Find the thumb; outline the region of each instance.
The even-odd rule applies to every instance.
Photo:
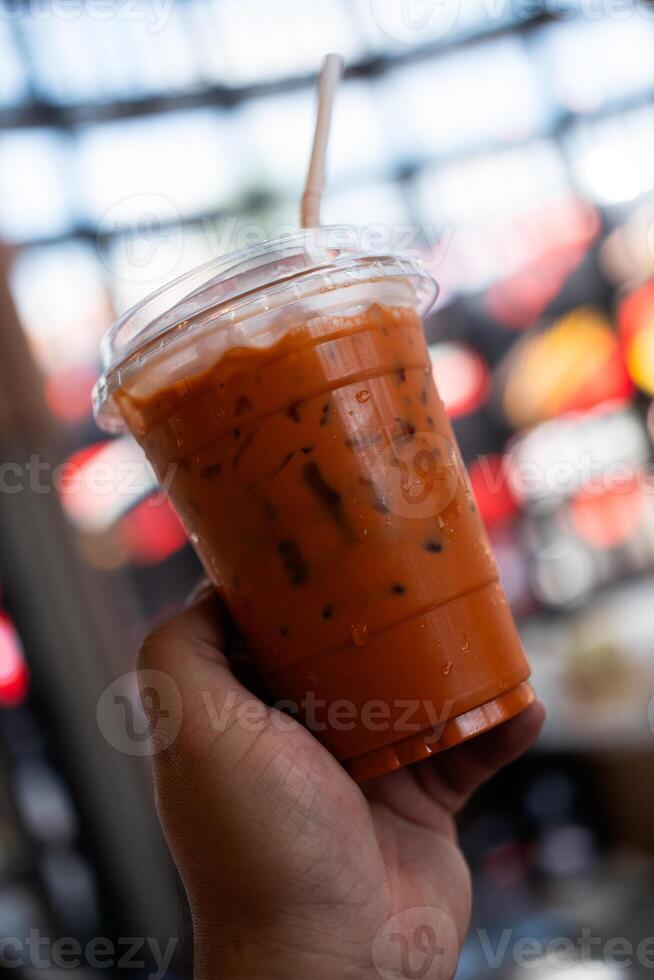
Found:
[[[227,634],[226,615],[215,591],[205,589],[183,611],[156,627],[145,640],[140,650],[138,660],[139,685],[144,709],[149,719],[155,770],[171,765],[196,766],[221,741],[219,757],[222,768],[231,768],[249,748],[256,734],[257,722],[264,725],[271,711],[234,676],[224,651]],[[236,723],[239,718],[251,720],[249,725]]]
[[[291,878],[303,872],[309,847],[323,851],[332,833],[323,802],[331,796],[351,800],[351,808],[360,807],[364,800],[336,761],[300,724],[258,699],[233,675],[224,652],[226,618],[217,595],[205,596],[153,631],[144,643],[138,660],[143,698],[154,677],[165,678],[162,689],[173,688],[178,694],[167,702],[162,695],[153,736],[153,769],[157,807],[162,827],[191,899],[215,895],[220,880],[233,887],[237,879],[267,889],[282,866]],[[299,846],[306,826],[325,828],[322,836],[315,828],[311,841]],[[346,837],[348,826],[341,808],[333,816],[343,825],[339,837]],[[178,713],[168,707],[177,697]]]
[[[169,697],[159,696],[155,727],[151,725],[154,778],[158,809],[165,831],[173,828],[184,835],[189,828],[189,810],[200,807],[218,824],[226,824],[235,819],[240,823],[276,823],[280,827],[291,813],[297,812],[299,796],[307,804],[306,781],[320,783],[327,774],[345,779],[343,771],[326,750],[293,718],[264,703],[235,677],[224,652],[227,618],[216,593],[200,596],[192,605],[155,629],[145,641],[139,654],[139,676],[143,701],[154,676],[158,690],[173,692]]]

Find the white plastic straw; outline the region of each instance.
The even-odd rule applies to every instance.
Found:
[[[325,184],[326,156],[334,98],[336,90],[343,72],[344,64],[342,55],[331,53],[325,57],[320,76],[318,94],[318,106],[312,152],[300,209],[300,227],[307,228],[320,226],[320,212],[322,195]]]

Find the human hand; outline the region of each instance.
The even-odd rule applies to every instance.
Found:
[[[187,893],[195,930],[195,978],[229,980],[345,980],[350,978],[450,980],[469,922],[471,879],[458,843],[454,818],[477,787],[527,748],[540,732],[545,712],[538,702],[510,721],[470,742],[358,787],[326,749],[299,723],[264,704],[235,677],[225,656],[226,618],[216,595],[207,595],[155,630],[142,646],[140,669],[165,672],[181,693],[181,719],[156,724],[153,763],[158,812]]]

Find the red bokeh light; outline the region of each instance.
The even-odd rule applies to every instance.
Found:
[[[183,526],[167,499],[158,494],[141,503],[121,520],[119,532],[130,558],[136,565],[149,566],[158,564],[174,554],[187,544],[188,538]]]
[[[511,489],[507,460],[505,456],[495,455],[479,456],[469,467],[469,476],[473,491],[479,511],[487,527],[491,527],[507,519],[516,513],[518,506]]]
[[[654,279],[628,295],[621,303],[618,312],[618,325],[621,338],[627,348],[638,333],[645,329],[654,328]]]
[[[455,418],[471,413],[482,405],[488,395],[490,375],[488,367],[477,351],[461,344],[451,343],[434,344],[430,349],[435,383],[450,418]]]
[[[521,243],[525,261],[515,273],[491,286],[487,294],[487,301],[492,314],[508,329],[520,330],[526,328],[537,320],[550,302],[559,292],[565,282],[582,261],[600,229],[599,217],[595,209],[587,202],[573,197],[549,202],[548,207],[538,209],[512,221],[512,239]]]
[[[626,362],[632,378],[640,388],[650,394],[654,394],[654,279],[636,290],[621,303],[618,314],[619,331],[625,353]]]
[[[573,528],[580,538],[596,549],[611,549],[623,544],[636,530],[642,519],[645,505],[645,497],[635,477],[612,481],[611,487],[605,487],[600,484],[590,484],[582,489],[571,501],[570,511]]]
[[[23,701],[29,689],[29,674],[23,655],[22,646],[14,625],[6,614],[0,613],[0,707],[14,707]]]
[[[496,319],[509,329],[522,330],[534,323],[561,289],[566,280],[582,260],[587,250],[587,246],[574,245],[555,249],[527,265],[510,278],[497,282],[488,289],[487,300],[489,308]]]
[[[63,494],[72,489],[76,489],[80,475],[87,464],[110,444],[110,440],[104,440],[96,443],[90,444],[78,450],[70,455],[65,461],[66,465],[61,471],[60,480],[60,489]]]

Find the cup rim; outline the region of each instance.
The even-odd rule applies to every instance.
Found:
[[[380,280],[392,276],[410,280],[415,288],[417,312],[424,317],[438,296],[438,286],[416,255],[389,249],[361,248],[361,240],[366,230],[345,224],[306,229],[229,252],[191,269],[155,290],[130,308],[117,319],[102,338],[100,349],[102,372],[93,390],[93,408],[96,421],[103,430],[111,432],[125,431],[125,426],[110,396],[121,384],[126,371],[131,374],[139,370],[146,357],[171,342],[171,334],[179,336],[180,327],[189,330],[202,323],[203,314],[220,315],[225,326],[239,317],[246,319],[268,310],[283,291],[290,291],[294,300],[359,282]]]

